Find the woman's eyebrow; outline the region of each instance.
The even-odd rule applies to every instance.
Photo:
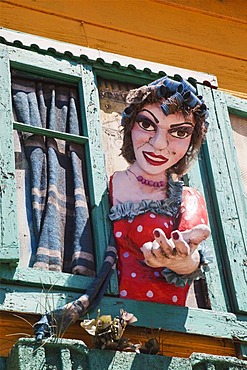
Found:
[[[179,127],[185,125],[189,125],[193,127],[194,127],[193,123],[189,122],[184,122],[176,124],[172,124],[171,123],[170,128]]]
[[[140,112],[146,111],[147,112],[152,116],[156,124],[160,122],[159,121],[157,118],[152,112],[147,109],[142,109]]]

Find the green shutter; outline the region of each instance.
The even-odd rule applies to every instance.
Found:
[[[241,312],[247,312],[247,202],[245,193],[239,168],[236,150],[234,143],[231,124],[229,116],[229,111],[235,114],[243,117],[247,117],[247,101],[235,98],[219,91],[214,91],[213,93],[217,115],[217,119],[218,129],[221,135],[223,156],[225,157],[225,198],[221,197],[222,221],[222,225],[225,233],[226,255],[225,253],[227,268],[227,278],[232,291],[232,297],[236,306],[235,309]]]
[[[227,95],[220,91],[213,90],[204,86],[198,86],[199,91],[204,97],[209,109],[209,127],[207,135],[207,139],[202,148],[199,159],[194,165],[189,174],[189,183],[203,194],[206,200],[212,234],[206,242],[214,261],[210,266],[210,271],[206,274],[208,291],[212,309],[221,311],[246,312],[247,308],[247,268],[246,263],[247,213],[246,200],[239,170],[228,111],[246,118],[247,112],[247,102]]]
[[[233,312],[247,312],[247,294],[246,273],[247,267],[244,262],[246,259],[246,206],[244,194],[237,162],[237,157],[234,147],[231,127],[225,94],[220,91],[210,90],[206,88],[202,88],[204,97],[209,107],[210,117],[210,124],[206,143],[203,147],[203,156],[206,176],[205,187],[207,202],[210,210],[212,235],[215,252],[217,259],[217,269],[212,271],[217,275],[220,274],[220,279],[217,283],[222,285],[222,291],[224,295],[227,309]]]

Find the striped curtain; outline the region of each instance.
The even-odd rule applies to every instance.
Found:
[[[32,204],[33,224],[35,247],[35,256],[32,266],[36,268],[57,271],[61,271],[88,276],[95,276],[95,264],[87,198],[83,177],[83,169],[85,165],[83,145],[73,144],[64,141],[31,134],[21,134],[23,147],[30,170],[30,183]],[[77,135],[81,135],[81,126],[79,122],[77,89],[72,86],[64,86],[39,80],[23,78],[15,76],[12,80],[12,93],[14,117],[16,121],[34,126]]]

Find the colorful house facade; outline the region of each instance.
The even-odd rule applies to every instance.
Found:
[[[160,369],[246,369],[247,351],[247,211],[246,126],[247,112],[244,44],[247,32],[244,2],[224,2],[206,1],[199,6],[197,1],[85,1],[14,1],[1,1],[0,57],[1,193],[0,201],[1,287],[1,365],[3,369],[46,368],[59,369],[138,369],[144,366]],[[111,236],[111,226],[108,220],[109,205],[107,179],[111,173],[127,166],[119,156],[122,137],[120,127],[121,113],[125,106],[125,92],[133,86],[140,86],[165,75],[177,78],[182,76],[196,86],[207,102],[210,111],[208,137],[198,160],[184,181],[199,190],[206,199],[212,233],[208,244],[213,258],[204,280],[197,281],[191,288],[185,307],[119,299],[117,277],[114,273],[104,295],[89,313],[89,318],[95,318],[99,309],[102,314],[117,317],[121,308],[136,315],[138,321],[126,327],[125,334],[131,343],[145,343],[154,339],[160,348],[157,354],[95,349],[91,337],[77,322],[70,326],[61,339],[59,333],[39,344],[35,343],[33,326],[44,312],[53,310],[75,299],[91,286],[99,274]],[[62,231],[57,215],[65,215],[68,223],[81,230],[82,223],[77,224],[69,212],[70,184],[65,176],[73,171],[78,174],[78,162],[83,175],[72,179],[83,191],[83,207],[76,211],[88,214],[89,224],[83,226],[85,242],[89,247],[90,263],[82,266],[75,263],[71,270],[66,264],[74,256],[64,254],[64,263],[59,265],[57,250],[53,254],[53,268],[47,271],[46,259],[35,260],[37,253],[37,234],[41,223],[46,226],[43,233],[52,233],[54,244]],[[42,203],[37,197],[35,182],[39,176],[39,159],[34,163],[34,147],[41,149],[46,142],[61,153],[54,168],[55,157],[51,157],[48,167],[56,172],[59,185],[66,183],[66,189],[61,185],[59,192],[51,197],[57,211],[44,216]],[[78,116],[78,128],[63,129],[64,116],[68,114]],[[35,106],[32,100],[33,92],[43,99],[44,105]],[[63,239],[71,244],[71,233],[63,231]],[[59,97],[57,106],[53,106],[51,90]],[[74,155],[76,164],[71,167],[67,163]],[[52,125],[53,117],[59,120],[61,126]],[[37,124],[37,109],[40,113],[41,123]],[[36,224],[31,214],[34,208]],[[34,182],[28,182],[31,173]],[[71,106],[71,96],[76,104]],[[50,127],[42,124],[49,121]]]

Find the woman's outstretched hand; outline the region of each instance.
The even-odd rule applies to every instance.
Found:
[[[155,240],[151,242],[144,243],[141,249],[145,258],[146,264],[154,268],[161,267],[166,267],[180,275],[189,274],[197,270],[200,260],[200,256],[197,250],[198,245],[210,235],[210,230],[208,226],[204,224],[199,224],[191,229],[181,232],[177,230],[173,231],[170,239],[167,239],[163,230],[159,228],[155,229],[153,233]]]

